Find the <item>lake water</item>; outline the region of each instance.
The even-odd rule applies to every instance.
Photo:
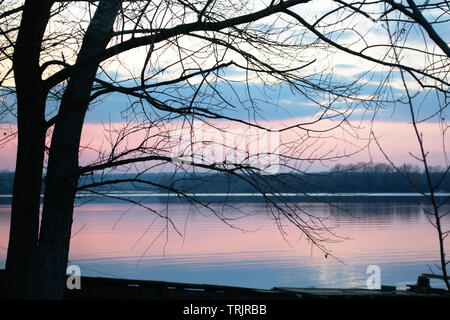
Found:
[[[76,208],[73,226],[70,255],[70,264],[79,265],[82,275],[242,286],[269,289],[275,286],[365,288],[368,275],[366,271],[369,264],[381,267],[381,284],[394,285],[405,290],[407,284],[413,284],[421,273],[440,272],[435,266],[438,262],[438,245],[436,233],[424,215],[420,206],[411,202],[353,203],[342,204],[350,215],[322,203],[305,203],[301,205],[306,212],[322,216],[329,215],[328,225],[336,227],[335,231],[338,235],[351,238],[340,243],[325,244],[344,264],[330,257],[326,258],[299,235],[292,226],[286,225],[287,234],[282,237],[273,220],[268,216],[263,203],[233,203],[234,207],[250,215],[245,217],[228,212],[236,220],[230,221],[234,228],[223,223],[206,209],[192,207],[185,203],[148,203],[150,208],[170,217],[180,233],[179,235],[165,219],[155,218],[155,214],[141,207],[120,203],[86,203]],[[4,267],[9,228],[10,205],[0,205],[0,267]],[[444,287],[441,280],[431,280],[433,286]],[[215,205],[215,209],[233,210]],[[444,223],[450,228],[449,218]],[[443,209],[450,210],[449,206]]]

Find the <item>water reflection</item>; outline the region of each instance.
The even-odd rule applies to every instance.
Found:
[[[323,216],[330,215],[329,224],[336,226],[338,234],[351,238],[345,242],[327,245],[334,254],[346,263],[341,263],[314,250],[304,238],[300,240],[295,228],[286,226],[287,235],[286,240],[281,236],[274,223],[265,212],[263,203],[242,204],[241,209],[253,214],[245,218],[233,221],[233,225],[241,230],[234,229],[220,222],[206,210],[194,209],[185,204],[151,204],[153,208],[170,216],[181,235],[168,227],[165,219],[155,219],[154,215],[144,209],[115,203],[90,203],[76,208],[70,254],[70,263],[79,265],[84,275],[122,277],[156,280],[231,285],[265,288],[276,286],[307,287],[365,287],[367,277],[366,268],[373,263],[381,267],[383,283],[405,288],[406,284],[415,282],[418,274],[429,271],[427,265],[434,266],[438,261],[437,239],[433,228],[426,219],[419,205],[404,203],[342,203],[340,209],[324,204],[306,203],[304,209],[313,214]],[[6,254],[9,220],[9,206],[0,206],[0,260],[3,268]],[[433,285],[442,286],[437,280]]]

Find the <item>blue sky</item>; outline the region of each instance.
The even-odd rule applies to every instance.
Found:
[[[315,116],[324,108],[330,106],[330,102],[316,94],[311,94],[316,102],[322,103],[322,108],[316,103],[299,92],[295,92],[287,85],[265,85],[252,83],[248,86],[241,84],[233,84],[233,89],[221,82],[217,87],[224,99],[236,108],[225,104],[217,98],[211,98],[207,95],[212,94],[212,90],[208,89],[204,92],[204,104],[210,110],[231,117],[248,120],[286,120],[295,118]],[[376,120],[389,121],[410,121],[411,117],[408,105],[397,102],[385,102],[375,103],[368,101],[363,102],[355,100],[348,104],[342,99],[337,99],[331,104],[331,108],[339,110],[354,110],[350,119],[357,120],[368,120],[375,116]],[[112,93],[102,97],[101,101],[92,104],[86,117],[86,122],[96,123],[115,122],[122,122],[126,117],[126,109],[137,99],[118,93]],[[415,98],[415,106],[421,109],[419,114],[424,117],[430,115],[436,108],[438,101],[436,95],[432,92],[423,92]],[[168,94],[155,94],[154,96],[164,101],[171,100],[175,93],[185,99],[192,97],[193,90],[184,88],[177,92],[172,91]],[[367,100],[376,89],[375,85],[368,85],[359,94]],[[400,96],[402,91],[391,87],[393,94]],[[249,91],[253,100],[254,104],[250,104]],[[182,104],[171,104],[175,107],[180,107]]]

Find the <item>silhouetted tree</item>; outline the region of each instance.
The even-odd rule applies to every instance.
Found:
[[[304,4],[309,0],[274,1],[252,5],[244,1],[201,1],[179,0],[141,1],[104,0],[94,1],[15,1],[1,1],[1,62],[5,71],[2,76],[3,115],[17,117],[17,152],[12,205],[10,236],[6,265],[5,292],[8,297],[17,298],[31,297],[53,299],[62,297],[69,249],[74,203],[77,190],[94,191],[96,187],[131,182],[150,185],[179,194],[194,203],[208,208],[224,222],[228,220],[205,203],[175,188],[173,184],[162,184],[142,179],[141,174],[160,164],[171,164],[174,169],[183,170],[194,167],[237,177],[266,196],[269,191],[275,197],[266,197],[268,209],[282,232],[284,220],[292,222],[317,248],[330,255],[322,243],[331,240],[322,219],[308,214],[295,204],[279,205],[276,200],[288,202],[265,181],[261,168],[253,165],[255,155],[247,150],[256,142],[244,141],[240,151],[243,155],[239,161],[204,161],[202,152],[192,152],[195,148],[208,142],[191,139],[186,150],[175,157],[169,151],[177,143],[171,123],[177,121],[185,125],[183,138],[193,134],[196,120],[209,128],[219,129],[214,121],[225,120],[269,133],[301,128],[303,145],[286,144],[291,152],[271,151],[282,159],[280,165],[290,168],[295,160],[309,163],[343,156],[314,150],[321,133],[333,128],[313,128],[314,124],[325,119],[335,120],[331,127],[339,127],[347,121],[347,113],[324,105],[317,119],[285,128],[269,129],[251,119],[259,112],[258,97],[249,93],[251,81],[273,86],[286,83],[296,92],[314,100],[314,92],[324,92],[345,98],[357,95],[358,87],[336,83],[319,67],[307,70],[316,61],[314,57],[300,55],[302,51],[318,45],[302,37],[306,30],[297,30],[297,23],[287,22],[283,18],[287,9]],[[85,117],[89,107],[111,93],[127,96],[131,101],[125,111],[123,128],[106,128],[109,149],[95,148],[99,157],[93,162],[81,165],[78,154],[90,146],[79,146]],[[108,179],[108,172],[121,169],[138,171],[134,178]],[[229,110],[246,109],[250,114],[248,119],[230,116]],[[41,223],[39,219],[41,183],[43,174],[45,187]],[[221,85],[235,91],[236,103],[221,91]],[[101,181],[88,181],[94,171],[104,174]],[[227,78],[225,72],[238,72],[241,76],[237,81]],[[241,83],[248,96],[244,99],[237,91],[236,85]],[[122,57],[131,52],[134,68]],[[170,226],[170,218],[160,215]]]
[[[435,27],[447,19],[448,6],[447,2],[416,4],[412,1],[332,1],[321,16],[306,16],[301,9],[309,0],[273,1],[252,6],[244,1],[118,1],[19,1],[2,1],[1,62],[6,71],[1,81],[5,92],[16,95],[14,102],[2,101],[6,113],[17,115],[17,154],[10,237],[6,267],[6,291],[12,297],[61,298],[69,248],[74,201],[77,190],[89,190],[100,185],[111,185],[132,181],[153,186],[156,182],[140,179],[139,173],[132,179],[108,179],[108,171],[132,167],[142,173],[161,163],[168,163],[181,170],[194,167],[232,175],[251,185],[265,195],[269,192],[288,203],[262,176],[253,174],[263,171],[252,164],[251,141],[243,141],[241,161],[206,162],[196,147],[212,142],[191,138],[185,151],[175,157],[168,152],[175,143],[173,121],[184,123],[190,133],[195,132],[194,120],[204,122],[208,128],[220,129],[214,120],[226,120],[266,132],[282,133],[294,129],[302,129],[296,140],[282,145],[285,150],[272,152],[282,159],[281,166],[298,171],[293,161],[308,163],[336,158],[343,155],[318,152],[322,132],[345,125],[356,103],[363,108],[379,108],[386,102],[398,101],[412,107],[413,94],[407,92],[400,100],[390,90],[393,79],[409,86],[406,75],[422,89],[434,92],[442,103],[433,115],[442,116],[447,105],[449,48]],[[251,81],[273,85],[284,83],[322,108],[320,114],[312,121],[274,130],[252,120],[259,111],[258,98],[250,94],[243,100],[237,92],[236,82],[226,77],[226,72],[237,71],[245,74],[239,81],[249,93]],[[109,149],[98,149],[98,160],[88,164],[79,164],[80,149],[80,141],[85,115],[91,105],[111,93],[122,94],[133,100],[125,111],[126,125],[118,129],[112,126],[107,129]],[[281,206],[270,197],[266,197],[270,212],[282,230],[281,218],[291,222],[327,255],[327,250],[321,243],[329,239],[322,233],[328,230],[321,219],[309,215],[294,203]],[[333,67],[319,60],[317,51],[331,55],[336,52],[365,62],[373,71],[358,75],[347,84],[339,83],[333,77]],[[360,95],[361,87],[374,81],[379,84],[373,95],[367,98]],[[45,175],[45,190],[41,224],[39,229],[39,200],[43,172]],[[414,28],[424,44],[419,49],[406,41]],[[135,70],[124,62],[124,55],[131,52],[141,65]],[[170,185],[156,185],[170,192],[175,192],[198,204],[197,200]],[[381,42],[371,42],[367,34],[376,27],[384,36]],[[248,119],[229,115],[237,106],[251,112]],[[221,91],[223,83],[235,91],[238,103],[234,102]],[[313,128],[314,124],[325,119],[336,120],[331,128]],[[92,172],[104,173],[104,180],[86,182]],[[348,109],[337,108],[333,103],[338,100],[348,102]],[[420,54],[422,59],[401,59],[405,54]],[[419,141],[422,150],[419,157],[427,170],[426,154]],[[129,77],[110,70],[129,68]],[[313,95],[319,91],[330,101],[324,102]],[[443,12],[431,21],[427,12]],[[441,258],[445,272],[445,252],[441,245]],[[440,230],[440,240],[448,235]],[[228,221],[216,212],[220,220]],[[143,49],[139,60],[138,48]],[[439,122],[445,124],[445,116]],[[48,165],[45,157],[48,150]]]

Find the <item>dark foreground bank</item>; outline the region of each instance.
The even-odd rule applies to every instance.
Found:
[[[307,319],[318,316],[323,319],[334,319],[341,314],[348,319],[363,319],[369,314],[377,319],[395,315],[407,318],[424,312],[428,314],[442,311],[446,312],[450,303],[450,295],[441,290],[426,289],[423,293],[404,290],[386,290],[302,288],[274,288],[268,290],[201,284],[195,284],[103,278],[81,277],[81,289],[65,290],[64,301],[46,302],[27,301],[23,302],[0,300],[0,306],[5,314],[9,308],[16,315],[21,312],[28,314],[29,310],[48,315],[58,315],[60,311],[76,316],[85,317],[88,313],[91,317],[100,316],[104,319],[110,315],[115,317],[140,315],[148,319],[174,319],[181,320],[220,319],[229,320],[234,319],[247,320]],[[3,271],[0,271],[0,287],[3,277]]]
[[[383,287],[379,290],[359,289],[313,288],[275,287],[269,290],[240,287],[200,284],[178,283],[171,282],[93,277],[81,277],[79,282],[80,288],[65,289],[64,300],[191,300],[283,300],[297,301],[302,300],[388,300],[396,301],[415,300],[447,300],[450,304],[450,295],[446,290],[419,286],[416,284],[410,285],[408,290],[398,290],[394,287]],[[0,286],[3,284],[4,270],[0,270]],[[74,283],[70,278],[69,282]]]

